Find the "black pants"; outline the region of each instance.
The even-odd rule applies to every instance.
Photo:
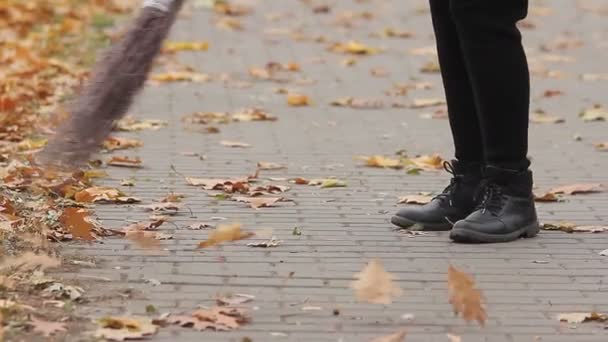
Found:
[[[434,28],[436,36],[439,58],[448,107],[450,124],[454,140],[456,158],[462,161],[476,161],[511,169],[525,169],[530,166],[527,157],[530,90],[529,71],[519,32],[516,23],[527,16],[528,0],[430,0]]]

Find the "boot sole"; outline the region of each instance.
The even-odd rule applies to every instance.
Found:
[[[540,224],[537,222],[511,233],[502,235],[488,234],[470,230],[454,228],[450,233],[450,237],[454,242],[463,243],[501,243],[513,241],[522,238],[532,238],[536,236],[540,230]]]
[[[401,228],[406,229],[410,228],[415,225],[421,226],[423,231],[448,231],[452,229],[452,224],[446,221],[445,223],[433,223],[433,224],[418,222],[413,221],[403,217],[397,216],[393,216],[391,219],[391,223]]]

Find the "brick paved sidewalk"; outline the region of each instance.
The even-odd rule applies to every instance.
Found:
[[[178,40],[210,40],[209,52],[179,53],[179,59],[203,72],[252,82],[252,88],[228,87],[222,82],[166,84],[147,88],[134,111],[143,117],[169,120],[169,128],[123,135],[143,139],[145,147],[125,153],[142,157],[146,168],[136,170],[112,168],[106,185],[120,187],[120,180],[133,177],[137,186],[124,190],[150,204],[172,191],[186,195],[184,210],[161,229],[175,237],[163,243],[164,251],[149,253],[119,238],[90,246],[74,245],[68,253],[98,257],[98,267],[65,276],[85,281],[100,276],[111,280],[91,287],[89,295],[110,294],[113,298],[82,308],[83,315],[98,316],[109,313],[143,313],[150,303],[162,312],[190,310],[201,304],[212,305],[214,294],[226,292],[254,294],[253,324],[231,333],[195,332],[189,329],[164,329],[153,341],[239,341],[247,335],[254,341],[363,341],[404,327],[408,332],[407,341],[447,341],[446,332],[463,336],[463,341],[606,341],[608,333],[601,324],[586,323],[574,328],[562,325],[554,318],[558,313],[608,311],[608,259],[597,254],[608,247],[608,234],[542,233],[539,238],[500,245],[476,246],[451,244],[445,232],[413,237],[393,231],[389,221],[399,195],[442,190],[448,175],[430,172],[410,176],[401,171],[361,168],[354,156],[377,154],[392,155],[402,148],[413,154],[439,153],[449,159],[451,152],[448,121],[424,119],[419,116],[434,109],[386,108],[379,110],[361,110],[328,106],[331,101],[344,96],[382,98],[391,85],[419,78],[433,83],[433,90],[413,90],[402,101],[443,96],[438,74],[421,74],[419,70],[432,56],[411,56],[410,49],[432,46],[432,34],[425,1],[371,0],[330,0],[331,14],[314,14],[303,0],[258,0],[253,14],[240,19],[245,29],[241,33],[216,28],[216,16],[205,8],[192,9],[179,21],[172,38]],[[580,4],[604,6],[602,1],[532,1],[553,10],[547,17],[536,7],[530,20],[537,29],[524,31],[532,65],[563,72],[563,78],[533,78],[534,107],[567,119],[563,124],[532,124],[531,152],[537,185],[541,188],[577,182],[608,182],[608,154],[593,150],[593,143],[607,140],[607,122],[584,123],[576,114],[596,103],[608,105],[608,81],[582,82],[579,74],[605,72],[608,53],[608,17],[580,8]],[[324,189],[295,185],[285,196],[295,201],[275,208],[251,209],[240,203],[214,200],[201,190],[187,185],[182,176],[225,178],[250,174],[258,161],[285,163],[288,170],[262,172],[262,177],[344,178],[349,184],[346,188]],[[446,281],[449,262],[473,274],[488,300],[489,321],[483,329],[454,317],[447,299]],[[188,225],[220,216],[254,229],[269,227],[285,243],[274,249],[250,248],[244,242],[230,243],[216,249],[196,250],[196,244],[207,237],[208,231],[188,230]],[[370,258],[380,258],[406,293],[391,306],[357,303],[347,284]],[[538,204],[542,222],[566,220],[584,224],[608,224],[608,194],[576,196],[563,203]],[[181,116],[198,111],[229,111],[252,106],[262,107],[280,118],[275,122],[244,122],[220,126],[221,134],[204,134],[185,129]],[[270,61],[299,63],[303,71],[289,75],[294,81],[283,84],[251,80],[246,70],[252,66],[263,66]],[[380,54],[362,57],[351,67],[341,65],[347,56],[325,51],[330,42],[354,39],[384,50]],[[144,220],[149,215],[136,207],[103,205],[96,211],[107,227],[122,227],[126,221]],[[553,41],[564,31],[585,44],[578,48],[543,52],[540,47]],[[286,105],[286,96],[275,92],[278,86],[297,90],[311,98],[313,106],[297,108]],[[347,11],[373,13],[374,19],[354,19],[355,27],[336,26],[336,17]],[[416,37],[409,39],[370,37],[389,27],[412,30]],[[253,144],[248,150],[220,146],[219,140],[238,140]],[[142,293],[125,301],[115,293],[132,287]],[[294,40],[291,31],[310,38],[326,37],[327,43]],[[553,99],[539,96],[549,88],[564,91],[564,95]],[[389,72],[386,77],[370,76],[370,69],[381,67]],[[181,152],[198,152],[207,159],[185,156]],[[403,321],[402,314],[414,314],[414,320]],[[302,311],[302,307],[321,307],[316,311]],[[302,235],[292,235],[294,227],[300,227]],[[570,63],[554,56],[571,56]],[[158,280],[162,285],[154,286],[149,280]]]

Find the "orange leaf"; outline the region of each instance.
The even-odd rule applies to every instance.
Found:
[[[476,320],[479,324],[483,326],[487,318],[486,312],[483,306],[483,296],[480,290],[475,289],[475,284],[472,278],[467,274],[450,265],[448,272],[448,287],[450,295],[450,301],[456,314],[462,314],[465,321],[470,322],[468,321]]]
[[[242,226],[238,223],[228,225],[220,225],[213,231],[209,235],[208,240],[199,243],[199,248],[204,248],[214,246],[223,243],[223,242],[236,241],[248,238],[254,236],[255,234],[251,232],[244,232],[241,230]]]
[[[61,223],[65,225],[72,235],[76,238],[88,241],[96,240],[92,233],[94,227],[92,223],[88,220],[90,214],[87,210],[79,208],[65,208],[60,219]]]

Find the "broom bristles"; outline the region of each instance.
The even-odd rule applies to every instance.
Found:
[[[113,122],[124,116],[132,104],[137,93],[142,89],[156,57],[161,51],[162,45],[170,30],[183,3],[183,0],[175,0],[167,13],[154,7],[144,7],[126,34],[105,52],[103,57],[96,65],[90,78],[77,98],[69,107],[70,117],[58,130],[38,159],[45,164],[60,164],[76,165],[86,162],[94,152],[98,150],[102,142],[112,129]]]

